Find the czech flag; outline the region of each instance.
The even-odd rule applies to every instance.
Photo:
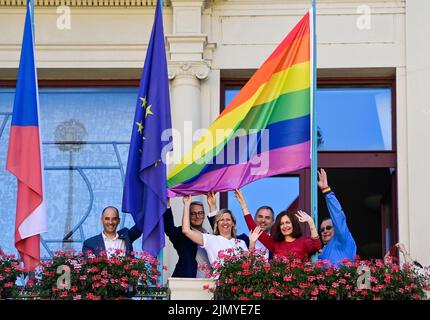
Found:
[[[26,272],[33,271],[40,263],[40,234],[47,231],[47,225],[43,182],[42,157],[39,124],[39,112],[38,89],[35,59],[32,15],[33,5],[28,0],[20,61],[14,103],[7,158],[6,169],[16,176],[18,183],[15,232],[15,245],[24,263],[24,268]]]

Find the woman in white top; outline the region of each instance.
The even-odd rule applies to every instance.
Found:
[[[213,234],[204,234],[197,230],[190,227],[189,209],[191,202],[191,196],[183,196],[184,207],[182,225],[182,232],[191,240],[195,243],[201,246],[206,250],[210,264],[212,264],[217,261],[219,252],[224,250],[233,249],[233,253],[239,253],[242,248],[243,252],[248,250],[244,241],[236,238],[236,220],[232,212],[227,209],[221,209],[215,217],[214,228]],[[254,237],[258,238],[257,233]]]

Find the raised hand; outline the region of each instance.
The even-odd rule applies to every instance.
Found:
[[[299,222],[306,223],[310,223],[311,220],[313,223],[312,217],[305,212],[301,210],[298,210],[297,214],[296,212],[296,217],[298,218]]]
[[[211,212],[216,210],[216,193],[214,192],[208,192],[207,195],[207,202]]]
[[[320,189],[323,189],[328,187],[328,182],[327,175],[324,169],[321,168],[318,172],[318,185]]]
[[[234,194],[242,208],[246,208],[247,207],[245,198],[241,190],[240,189],[236,189],[234,192]]]
[[[189,206],[191,203],[191,196],[189,195],[187,195],[183,197],[183,201],[184,205],[185,205]]]
[[[263,231],[260,226],[258,226],[250,233],[249,237],[249,241],[254,243],[258,240],[259,236],[263,233]]]

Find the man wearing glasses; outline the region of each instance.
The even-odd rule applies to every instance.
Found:
[[[169,204],[167,209],[163,216],[165,233],[169,238],[178,254],[179,258],[174,271],[171,277],[196,278],[206,278],[206,274],[197,267],[200,265],[210,264],[205,250],[186,237],[182,232],[182,226],[176,227],[174,224],[173,214]],[[203,233],[208,233],[202,226],[206,216],[202,202],[193,201],[190,206],[190,222],[191,228],[198,230]],[[207,201],[211,212],[217,210],[215,194],[210,192],[207,196]]]
[[[324,260],[328,260],[335,266],[342,264],[342,259],[346,258],[353,261],[356,255],[356,244],[348,227],[346,221],[346,217],[334,193],[328,185],[327,175],[324,169],[320,169],[318,173],[318,185],[325,197],[330,217],[322,221],[320,227],[321,239],[324,246],[319,256],[319,259]]]

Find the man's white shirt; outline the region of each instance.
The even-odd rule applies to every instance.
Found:
[[[119,256],[124,256],[126,252],[125,242],[124,239],[120,239],[118,234],[117,232],[114,239],[110,239],[106,236],[104,232],[102,232],[102,235],[106,250],[108,258],[111,258],[112,255],[115,254],[115,250],[121,250],[122,252]]]

